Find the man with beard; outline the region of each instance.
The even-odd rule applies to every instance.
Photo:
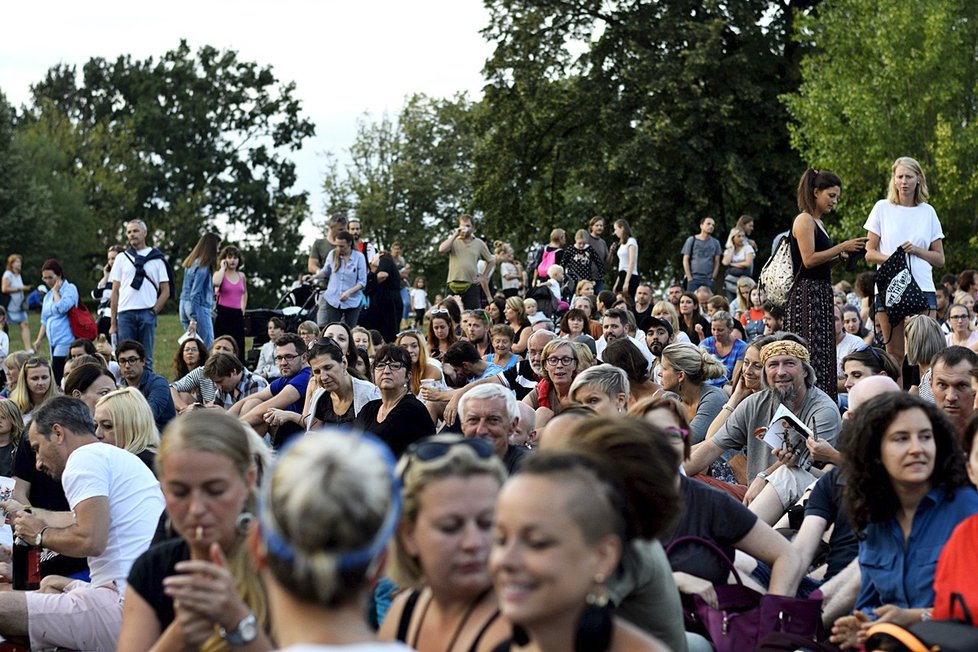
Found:
[[[609,308],[602,316],[603,335],[596,341],[596,352],[599,359],[609,343],[617,339],[624,338],[629,339],[639,350],[646,359],[650,370],[654,360],[643,337],[642,339],[629,336],[625,328],[628,323],[628,316],[624,308]]]
[[[635,302],[632,309],[638,330],[646,331],[648,321],[651,317],[653,294],[651,286],[645,282],[641,282],[637,287],[635,293]]]
[[[690,476],[703,472],[727,450],[746,448],[748,488],[744,503],[749,504],[769,482],[773,485],[782,506],[792,505],[821,472],[811,465],[811,457],[805,444],[789,448],[773,449],[755,434],[756,430],[767,428],[778,408],[784,405],[821,440],[835,446],[842,424],[840,413],[835,401],[815,386],[815,372],[810,363],[810,355],[804,339],[792,333],[778,332],[775,340],[761,348],[761,360],[764,370],[761,380],[762,390],[749,396],[735,408],[725,404],[724,409],[731,412],[726,422],[713,437],[693,447],[690,459],[685,464],[686,473]]]
[[[659,383],[661,378],[660,363],[661,356],[663,349],[674,341],[672,326],[668,321],[653,317],[649,317],[647,321],[646,334],[645,341],[654,360],[653,367],[653,381]]]
[[[679,301],[683,291],[682,287],[679,283],[675,283],[668,287],[666,297],[669,302],[673,305],[677,313],[679,312]]]

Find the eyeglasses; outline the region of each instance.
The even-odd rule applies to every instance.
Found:
[[[278,363],[279,362],[289,362],[301,356],[297,354],[286,354],[284,355],[278,355],[274,357],[274,361]]]
[[[142,360],[142,357],[131,357],[127,358],[118,358],[118,363],[122,366],[129,366],[134,365]]]
[[[671,440],[677,441],[682,441],[688,438],[689,434],[689,429],[678,427],[669,427],[662,430]]]
[[[546,361],[547,366],[554,367],[559,365],[564,366],[569,366],[577,360],[574,357],[567,356],[563,357],[549,357]]]
[[[957,320],[961,320],[968,319],[968,315],[964,314],[966,315],[952,315],[948,317],[948,319]]]
[[[375,371],[379,371],[385,368],[389,369],[392,371],[398,371],[404,369],[405,365],[399,361],[387,360],[385,361],[379,361],[375,362],[374,367]]]

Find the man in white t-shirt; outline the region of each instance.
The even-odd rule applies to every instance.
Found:
[[[146,365],[152,370],[157,316],[162,310],[169,296],[169,281],[166,267],[159,251],[146,245],[147,227],[143,220],[132,220],[126,224],[126,234],[130,247],[115,258],[109,277],[112,287],[110,303],[110,333],[118,335],[117,341],[132,339],[140,342],[146,350]]]
[[[6,637],[30,637],[31,649],[62,648],[80,650],[114,650],[121,625],[126,578],[135,559],[149,547],[165,504],[157,479],[138,457],[116,446],[98,441],[89,408],[79,399],[61,396],[50,399],[35,409],[28,436],[40,469],[62,483],[71,512],[32,510],[11,500],[2,505],[13,518],[15,534],[28,543],[70,556],[87,557],[92,579],[88,582],[57,576],[45,577],[40,591],[0,591],[0,634]]]
[[[836,349],[838,392],[842,394],[846,393],[845,383],[845,379],[843,371],[843,359],[851,353],[861,349],[866,346],[864,341],[860,338],[845,331],[843,327],[843,320],[841,310],[839,306],[834,306]]]
[[[651,370],[654,360],[644,338],[633,337],[629,336],[625,329],[628,319],[624,309],[612,308],[604,312],[602,319],[603,334],[596,342],[597,357],[603,360],[602,355],[605,349],[610,342],[620,338],[627,338],[635,345],[646,359],[648,369]]]

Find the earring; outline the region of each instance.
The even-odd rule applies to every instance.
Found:
[[[609,649],[611,642],[613,630],[613,615],[604,581],[603,574],[597,574],[594,579],[596,586],[586,597],[586,606],[579,619],[575,644],[575,652],[600,652]]]
[[[243,511],[236,517],[235,526],[238,533],[243,535],[247,533],[255,517],[251,512]]]

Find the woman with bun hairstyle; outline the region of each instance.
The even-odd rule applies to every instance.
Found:
[[[358,652],[408,652],[409,648],[397,642],[380,642],[364,618],[366,600],[383,567],[384,553],[398,523],[401,502],[399,485],[391,452],[373,437],[327,430],[300,438],[282,454],[263,487],[257,527],[252,529],[250,548],[254,562],[266,587],[272,622],[279,649],[296,652],[324,652],[348,649]]]
[[[833,173],[809,168],[803,174],[798,184],[797,197],[799,213],[794,220],[790,234],[790,244],[793,263],[797,276],[789,294],[784,321],[784,328],[808,340],[812,366],[816,373],[816,386],[836,401],[838,392],[835,333],[834,298],[831,277],[831,265],[835,260],[844,259],[863,250],[866,242],[865,236],[834,244],[821,219],[833,210],[838,202],[842,191],[842,180]]]
[[[678,394],[685,408],[691,431],[691,443],[695,445],[705,439],[710,425],[719,413],[727,399],[727,395],[721,388],[711,385],[708,381],[726,376],[726,367],[715,356],[692,344],[681,344],[675,343],[667,346],[663,349],[661,361],[661,384],[663,389]]]

